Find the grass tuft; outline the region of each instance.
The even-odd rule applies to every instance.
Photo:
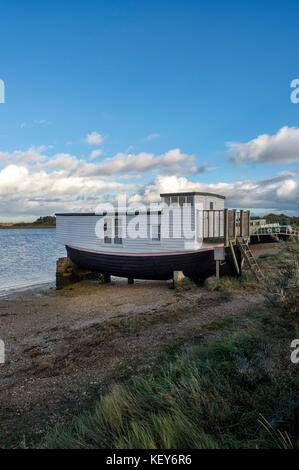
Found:
[[[295,417],[298,404],[296,398],[297,388],[295,371],[290,361],[286,361],[284,347],[257,329],[247,329],[237,334],[233,333],[223,339],[215,341],[207,346],[197,345],[168,359],[147,377],[134,378],[129,384],[114,387],[106,394],[99,397],[92,411],[84,413],[73,420],[70,424],[58,427],[49,435],[42,446],[48,448],[151,448],[155,449],[200,448],[272,448],[279,447],[273,436],[261,421],[261,414],[268,421],[276,432],[288,437],[289,442],[296,442],[299,438]]]
[[[114,386],[105,394],[99,396],[90,410],[79,413],[70,423],[56,427],[40,445],[44,448],[176,449],[237,449],[247,448],[251,449],[296,448],[299,443],[299,434],[297,418],[299,412],[298,393],[298,367],[290,361],[290,344],[298,327],[298,261],[299,251],[297,248],[279,255],[277,269],[266,280],[266,307],[256,312],[245,312],[243,316],[250,318],[250,327],[236,331],[235,318],[226,318],[215,321],[204,329],[212,331],[225,330],[221,338],[207,343],[198,338],[198,344],[181,350],[181,341],[170,341],[156,366],[145,376],[134,376],[124,384]],[[244,289],[246,282],[233,278],[223,278],[219,281],[210,278],[206,284],[209,290],[222,290],[234,292]]]

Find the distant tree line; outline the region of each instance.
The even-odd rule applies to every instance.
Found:
[[[56,225],[56,217],[54,216],[43,216],[45,217],[40,217],[33,222],[34,225]]]
[[[56,226],[56,217],[54,216],[43,216],[45,217],[40,217],[33,222],[21,222],[13,223],[10,225],[14,228],[21,227],[30,227],[28,228],[35,226],[53,226],[51,227]],[[1,223],[0,226],[1,227],[2,227]]]
[[[261,217],[258,216],[252,217],[253,220],[264,219],[270,224],[273,223],[278,223],[282,225],[290,225],[299,226],[299,217],[295,216],[290,216],[283,214],[277,214],[271,213]]]

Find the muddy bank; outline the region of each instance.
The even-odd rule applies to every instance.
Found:
[[[172,289],[172,282],[158,281],[138,281],[133,285],[128,285],[126,280],[116,280],[110,284],[99,284],[93,280],[72,285],[60,291],[38,288],[15,293],[0,299],[0,338],[6,342],[6,363],[0,366],[0,446],[19,445],[24,436],[38,436],[44,433],[48,424],[67,419],[72,415],[74,409],[86,400],[95,388],[99,389],[115,371],[150,366],[165,345],[180,338],[190,338],[198,333],[203,326],[221,318],[238,316],[243,311],[253,309],[263,302],[262,296],[249,290],[233,296],[219,292],[210,292],[203,287],[193,285],[178,291]],[[260,249],[259,254],[278,252],[281,248],[277,243],[266,249]]]
[[[62,415],[66,417],[73,407],[85,400],[92,387],[114,372],[116,367],[135,367],[138,362],[144,366],[151,363],[159,352],[162,345],[173,339],[190,334],[203,325],[225,316],[232,316],[260,302],[260,297],[238,296],[232,299],[220,292],[211,292],[195,286],[184,292],[174,291],[167,282],[142,282],[129,286],[125,284],[113,285],[99,285],[94,282],[84,282],[57,292],[53,291],[42,295],[16,300],[0,300],[0,336],[6,343],[6,363],[0,366],[0,389],[2,444],[12,439],[16,445],[21,432],[39,434],[45,430],[41,422],[56,421]]]

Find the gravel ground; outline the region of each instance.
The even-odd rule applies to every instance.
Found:
[[[173,290],[169,282],[137,281],[134,285],[118,282],[107,285],[100,285],[94,282],[85,282],[68,287],[61,291],[36,289],[24,292],[18,292],[0,299],[0,338],[4,340],[6,349],[6,363],[0,366],[0,446],[5,447],[8,441],[18,446],[21,434],[44,434],[46,425],[68,418],[74,408],[84,402],[95,386],[124,364],[129,366],[138,362],[150,365],[164,345],[172,339],[191,336],[204,325],[227,316],[238,316],[242,311],[251,309],[262,303],[262,296],[252,292],[230,297],[220,292],[210,292],[203,288],[194,286],[182,291]],[[277,244],[259,250],[259,254],[278,252]]]

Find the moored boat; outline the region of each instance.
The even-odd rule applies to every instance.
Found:
[[[161,194],[162,204],[157,208],[132,209],[109,211],[85,214],[57,214],[57,241],[66,246],[68,256],[77,266],[103,274],[136,279],[172,279],[174,271],[181,271],[190,278],[203,279],[215,274],[214,247],[223,247],[225,260],[220,265],[220,274],[228,274],[234,272],[234,262],[231,248],[224,246],[226,241],[236,235],[236,211],[227,211],[224,207],[224,196],[209,193],[189,192],[180,193]],[[249,213],[241,215],[243,228],[246,219],[249,231]],[[235,255],[239,260],[238,250],[234,247]]]

